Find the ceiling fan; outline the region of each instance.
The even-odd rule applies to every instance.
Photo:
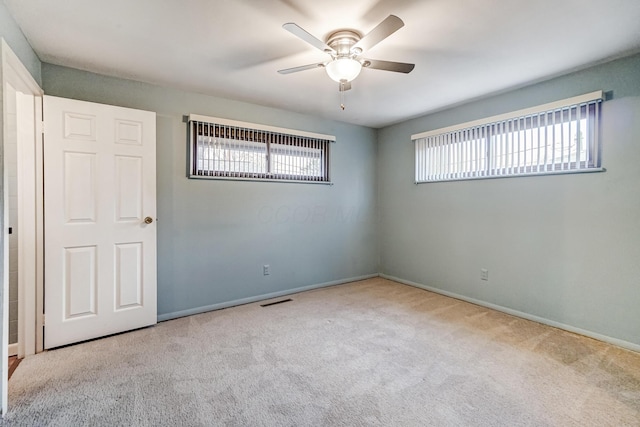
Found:
[[[295,23],[285,23],[283,28],[318,49],[330,55],[331,59],[323,62],[279,70],[279,74],[288,74],[320,67],[324,67],[329,77],[339,83],[340,93],[351,89],[351,81],[357,77],[363,67],[367,68],[404,73],[410,73],[414,68],[415,64],[368,59],[359,56],[379,43],[404,26],[404,22],[395,15],[390,15],[363,37],[357,31],[344,29],[338,30],[330,34],[324,42],[313,36]]]

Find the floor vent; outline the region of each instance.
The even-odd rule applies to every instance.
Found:
[[[262,306],[260,307],[266,307],[275,305],[292,301],[293,300],[289,298],[289,299],[282,300],[268,303],[260,305]]]

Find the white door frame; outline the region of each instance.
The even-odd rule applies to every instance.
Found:
[[[1,83],[0,94],[4,94],[4,89],[8,83],[18,91],[34,96],[34,142],[19,148],[18,179],[26,178],[24,183],[31,183],[31,186],[22,186],[19,204],[20,220],[25,227],[32,223],[33,229],[19,234],[19,299],[19,356],[30,355],[42,350],[42,316],[37,313],[42,313],[43,275],[43,237],[42,214],[43,210],[42,173],[42,99],[43,91],[3,38],[0,38],[0,47],[2,60],[1,69]],[[0,336],[2,351],[1,357],[2,369],[1,387],[2,413],[6,415],[7,407],[8,314],[8,296],[9,286],[8,281],[3,279],[2,306],[3,321]],[[3,264],[6,272],[8,266],[7,239],[5,219],[3,214],[2,224],[3,242],[5,248]],[[7,100],[2,96],[2,131],[3,141],[7,140],[6,111]],[[30,284],[24,281],[25,277],[30,277]],[[5,175],[4,167],[0,167]]]

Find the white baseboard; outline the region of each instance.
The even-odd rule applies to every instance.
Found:
[[[8,347],[8,355],[11,356],[16,356],[18,353],[18,343],[13,343],[15,344],[9,344]]]
[[[158,322],[164,321],[187,316],[226,308],[270,299],[302,292],[346,283],[378,277],[378,273],[333,281],[297,288],[240,299],[211,305],[203,306],[191,309],[162,314],[157,317]]]
[[[469,297],[407,280],[393,276],[380,273],[380,277],[429,291],[465,301],[529,320],[544,324],[588,337],[634,351],[640,352],[640,345],[630,342],[572,326],[534,315]]]

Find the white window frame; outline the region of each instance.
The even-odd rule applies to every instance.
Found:
[[[504,114],[412,135],[411,139],[415,146],[415,183],[422,183],[477,179],[572,173],[603,172],[600,137],[601,103],[605,97],[603,91],[596,91],[591,93]]]
[[[264,181],[331,184],[330,175],[330,144],[336,141],[336,136],[213,117],[189,114],[189,145],[190,161],[188,177],[196,179],[208,179]],[[214,151],[216,156],[224,155],[232,157],[236,155],[236,160],[214,158]],[[311,166],[317,172],[308,174],[310,159],[316,164]],[[256,152],[258,158],[247,160],[246,156]],[[279,157],[280,163],[275,163]]]

